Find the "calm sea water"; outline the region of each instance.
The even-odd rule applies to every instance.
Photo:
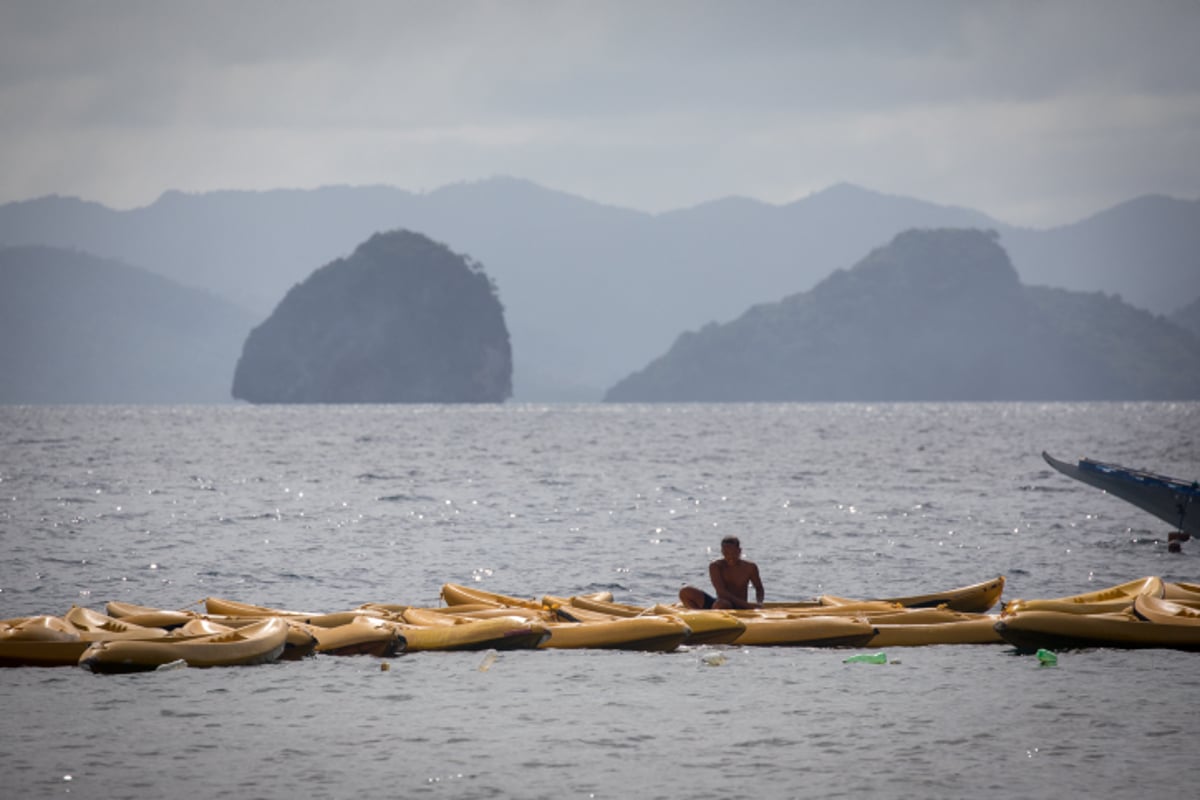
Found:
[[[251,407],[0,407],[0,617],[65,612],[73,603],[97,608],[114,599],[178,609],[212,595],[289,608],[335,612],[373,601],[437,605],[440,584],[453,581],[524,596],[607,591],[626,602],[671,601],[683,582],[702,582],[723,534],[740,534],[746,555],[759,563],[770,599],[900,594],[947,588],[1005,574],[1007,599],[1072,594],[1148,575],[1198,583],[1197,543],[1166,553],[1167,526],[1126,504],[1050,471],[1039,452],[1070,459],[1085,455],[1189,478],[1200,477],[1200,404],[698,405]],[[814,797],[957,798],[980,792],[1001,797],[1174,797],[1194,786],[1191,730],[1200,695],[1200,662],[1193,653],[1095,650],[1066,654],[1049,670],[1003,646],[894,649],[888,666],[842,664],[845,650],[728,648],[726,664],[706,667],[699,649],[667,653],[505,652],[484,672],[479,653],[402,655],[383,672],[377,659],[325,657],[257,668],[97,676],[75,668],[0,670],[0,747],[7,757],[3,797],[454,797],[637,798]]]

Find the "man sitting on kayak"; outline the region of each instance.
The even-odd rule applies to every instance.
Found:
[[[715,597],[693,586],[684,586],[679,593],[680,602],[686,607],[693,609],[745,609],[761,607],[764,599],[764,588],[756,564],[742,559],[739,539],[735,536],[726,536],[721,543],[722,558],[712,562],[709,568],[710,578],[716,593]],[[748,602],[748,587],[752,582],[756,591],[756,603]]]

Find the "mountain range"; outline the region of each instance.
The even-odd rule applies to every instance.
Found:
[[[247,310],[202,290],[184,287],[141,268],[71,250],[34,246],[0,248],[0,402],[9,404],[74,403],[217,403],[229,401],[234,366],[255,319]]]
[[[811,290],[750,309],[736,320],[681,335],[669,352],[612,387],[606,399],[623,402],[1117,400],[1171,400],[1200,398],[1200,340],[1168,321],[1108,295],[1022,285],[996,234],[967,229],[907,230],[848,270],[837,270]]]
[[[596,203],[513,178],[497,178],[418,194],[387,187],[337,187],[257,192],[167,193],[145,208],[120,211],[74,198],[48,197],[0,206],[0,245],[46,245],[76,249],[143,268],[190,288],[205,290],[245,309],[255,322],[264,320],[291,287],[322,265],[346,255],[374,233],[401,228],[416,231],[482,263],[498,287],[512,341],[514,400],[600,400],[606,389],[665,352],[681,332],[736,319],[750,307],[809,290],[836,269],[847,268],[902,231],[914,228],[978,228],[996,231],[1023,283],[1119,295],[1131,304],[1157,314],[1175,313],[1200,296],[1200,202],[1162,197],[1140,197],[1071,225],[1041,231],[1008,226],[975,210],[939,205],[841,184],[784,206],[735,197],[656,215]]]

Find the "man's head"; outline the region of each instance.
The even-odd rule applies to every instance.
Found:
[[[740,554],[741,550],[739,537],[734,536],[725,536],[721,542],[721,547],[722,555],[728,558],[732,558],[736,559]]]

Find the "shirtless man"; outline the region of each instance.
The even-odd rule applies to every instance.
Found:
[[[682,604],[688,608],[742,609],[761,608],[764,598],[764,589],[756,564],[741,559],[740,540],[734,536],[727,536],[721,541],[722,558],[711,563],[709,569],[710,578],[716,593],[715,597],[693,586],[686,586],[680,590],[679,597]],[[748,602],[748,587],[752,582],[756,591],[756,603]]]

